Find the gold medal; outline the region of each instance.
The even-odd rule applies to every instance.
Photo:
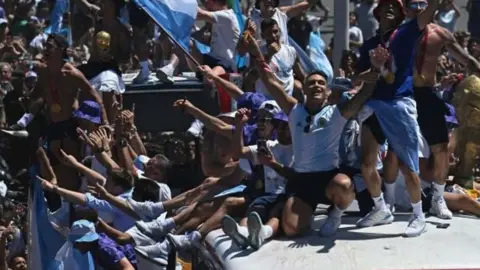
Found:
[[[425,84],[426,80],[425,76],[421,74],[415,73],[413,78],[414,86],[419,87],[423,87]]]
[[[60,104],[52,104],[50,107],[52,112],[57,113],[59,113],[61,111],[61,107]]]
[[[384,78],[388,85],[389,84],[393,84],[395,81],[395,74],[392,72],[388,72],[388,73]]]

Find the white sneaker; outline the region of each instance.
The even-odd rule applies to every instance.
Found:
[[[416,237],[427,231],[425,218],[419,217],[415,215],[413,215],[410,219],[407,227],[404,234],[405,237]]]
[[[150,222],[146,222],[140,221],[136,222],[136,227],[144,234],[150,237],[155,240],[163,239],[168,232],[162,225],[162,223],[156,220],[154,220]]]
[[[187,251],[191,249],[195,243],[194,242],[194,238],[193,233],[199,233],[195,231],[185,235],[176,235],[170,234],[172,233],[167,234],[167,238],[173,245],[177,251]]]
[[[386,202],[387,206],[387,207],[390,211],[392,214],[393,215],[396,211],[396,209],[394,203],[390,203]]]
[[[329,237],[334,235],[340,226],[341,224],[341,216],[331,215],[329,215],[326,220],[322,226],[319,231],[320,236],[325,237]]]
[[[452,219],[453,215],[451,211],[449,210],[443,197],[441,197],[437,199],[432,197],[432,201],[430,211],[429,209],[430,214],[442,219]]]
[[[157,243],[153,245],[145,246],[138,246],[137,245],[136,250],[141,252],[145,254],[146,256],[147,257],[152,258],[161,263],[166,265],[168,262],[168,256],[171,249],[170,243],[167,241],[165,241],[161,243]]]
[[[391,212],[388,208],[382,209],[373,208],[372,211],[358,221],[357,224],[358,227],[369,227],[379,225],[383,225],[392,223],[394,219],[394,217]]]
[[[156,75],[159,80],[165,83],[172,83],[174,82],[174,78],[173,76],[175,69],[172,64],[169,64],[157,69]]]
[[[251,212],[248,216],[247,224],[248,232],[248,242],[250,246],[256,250],[257,250],[263,245],[265,238],[264,233],[263,235],[262,230],[263,224],[261,218],[256,212]]]
[[[235,244],[241,249],[246,249],[248,246],[247,238],[239,232],[237,223],[234,219],[227,215],[222,219],[222,228],[225,234],[230,237]]]

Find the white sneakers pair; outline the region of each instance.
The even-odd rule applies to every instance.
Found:
[[[392,212],[394,212],[394,206],[387,205],[387,207],[383,208],[373,208],[371,212],[357,222],[357,227],[369,227],[373,226],[389,224],[393,222],[394,218]],[[413,214],[410,219],[404,234],[405,237],[416,237],[427,231],[426,224],[426,220],[424,216]],[[432,199],[432,204],[429,212],[433,215],[443,219],[451,219],[453,215],[451,211],[449,210],[443,197]]]

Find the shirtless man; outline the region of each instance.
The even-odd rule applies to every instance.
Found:
[[[46,62],[37,65],[38,79],[37,86],[31,94],[31,107],[30,111],[33,115],[46,103],[50,123],[46,135],[46,141],[48,145],[52,163],[55,172],[60,180],[64,179],[67,181],[57,183],[62,187],[76,190],[79,186],[79,182],[71,179],[76,179],[74,170],[65,166],[61,166],[58,161],[62,160],[60,151],[60,147],[67,153],[79,158],[80,151],[79,144],[77,140],[77,124],[72,117],[72,113],[78,106],[78,102],[77,97],[79,90],[86,93],[92,99],[102,106],[102,123],[107,124],[108,122],[101,98],[95,89],[93,89],[81,72],[69,63],[65,62],[66,54],[66,50],[68,46],[67,40],[63,37],[59,35],[52,35],[47,38],[46,49],[44,53]]]
[[[436,75],[438,59],[444,48],[448,51],[451,56],[468,68],[470,72],[480,73],[480,64],[463,49],[450,31],[432,23],[427,25],[422,35],[417,44],[413,78],[414,90],[414,97],[417,105],[418,121],[421,132],[427,142],[434,157],[433,170],[433,179],[424,179],[428,181],[433,180],[434,193],[430,210],[430,213],[444,219],[452,219],[452,212],[447,208],[443,195],[445,188],[445,181],[448,165],[448,145],[449,139],[447,125],[445,118],[445,114],[449,113],[444,101],[439,98],[435,93]],[[395,154],[390,150],[386,161],[385,180],[388,186],[394,186],[398,171],[398,166]],[[407,18],[413,19],[427,8],[429,2],[425,0],[411,0],[406,9]],[[387,188],[386,197],[387,203],[394,203],[394,188]],[[428,159],[421,159],[420,163],[422,167],[428,163]]]

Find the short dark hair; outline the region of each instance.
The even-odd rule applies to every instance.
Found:
[[[315,75],[319,75],[323,77],[326,81],[328,81],[328,77],[325,72],[324,72],[320,70],[314,70],[307,74],[307,76],[305,78],[305,83],[311,76]]]
[[[263,19],[261,23],[261,31],[263,32],[268,29],[276,25],[278,25],[278,22],[272,18],[265,18],[267,19]]]
[[[125,190],[128,190],[134,187],[135,179],[135,177],[131,172],[124,168],[120,168],[122,169],[113,169],[110,174],[111,178],[112,182],[113,180],[114,185],[118,186]]]
[[[154,156],[155,160],[156,160],[156,164],[159,166],[162,171],[166,171],[170,169],[171,165],[171,163],[169,159],[165,156],[161,154],[158,154]]]
[[[255,8],[258,9],[260,9],[260,2],[265,0],[256,0],[255,4]],[[274,0],[274,4],[273,5],[274,7],[278,7],[279,5],[279,0]]]

